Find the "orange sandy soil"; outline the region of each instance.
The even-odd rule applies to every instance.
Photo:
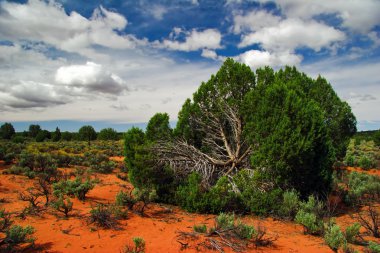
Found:
[[[364,173],[372,175],[380,176],[380,170],[378,169],[373,169],[365,170],[358,167],[346,167],[343,169],[345,169],[351,172],[354,171],[362,173]]]
[[[115,173],[108,175],[97,174],[96,177],[101,181],[95,188],[88,193],[85,203],[72,198],[74,205],[74,212],[68,219],[64,219],[63,214],[56,212],[50,208],[41,211],[39,215],[27,216],[24,220],[14,216],[14,224],[27,225],[32,225],[36,230],[35,236],[37,240],[34,248],[25,250],[28,252],[120,252],[127,244],[131,244],[133,237],[142,237],[146,242],[146,253],[175,252],[215,252],[201,248],[197,251],[196,246],[197,242],[189,242],[189,248],[182,250],[178,241],[178,231],[184,231],[191,232],[194,225],[199,224],[205,224],[209,227],[213,225],[215,216],[211,215],[191,214],[184,211],[177,207],[155,204],[150,205],[146,212],[146,216],[142,217],[133,212],[128,212],[128,219],[119,221],[119,229],[103,229],[87,224],[90,208],[98,203],[114,203],[116,194],[121,190],[133,188],[130,184],[117,178]],[[260,224],[266,226],[269,236],[279,236],[273,246],[257,248],[251,247],[245,252],[306,252],[310,253],[325,252],[332,252],[324,243],[322,238],[303,234],[303,228],[295,223],[279,221],[269,218],[262,219],[252,216],[246,216],[242,219],[249,224],[255,225]],[[19,200],[18,196],[20,192],[33,185],[33,181],[24,176],[6,175],[1,174],[6,167],[0,162],[0,199],[5,199],[5,203],[0,202],[0,208],[13,213],[20,213],[23,208],[27,206],[26,202]],[[337,222],[344,227],[353,223],[348,214],[338,218]],[[111,158],[122,162],[123,158]],[[232,252],[229,248],[225,252]],[[44,204],[44,198],[40,198]]]

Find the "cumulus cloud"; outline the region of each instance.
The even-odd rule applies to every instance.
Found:
[[[353,0],[333,0],[335,1],[327,0],[310,1],[296,0],[280,0],[275,2],[283,14],[290,18],[300,18],[304,20],[309,20],[319,15],[324,14],[324,15],[331,14],[342,20],[342,26],[356,32],[365,33],[367,32],[377,25],[380,21],[379,8],[380,10],[380,1],[376,0],[367,0],[363,1]],[[272,2],[272,0],[258,0],[261,2]]]
[[[162,20],[164,16],[168,11],[164,6],[160,5],[154,5],[149,8],[148,7],[148,12],[157,20]]]
[[[127,88],[124,81],[118,76],[106,70],[102,65],[91,62],[88,62],[84,65],[73,65],[60,67],[57,71],[55,77],[56,82],[60,84],[83,88],[89,91],[93,91],[102,93],[115,94],[120,94],[123,90]]]
[[[234,23],[232,28],[234,33],[237,34],[248,31],[249,32],[256,31],[265,27],[271,27],[276,25],[280,22],[281,18],[282,17],[276,16],[264,10],[254,10],[244,15],[242,14],[235,14],[233,17],[233,23]]]
[[[254,69],[264,66],[280,67],[286,65],[299,65],[302,60],[301,56],[289,53],[285,53],[273,54],[267,51],[249,50],[238,56],[235,59],[244,63]]]
[[[172,32],[169,37],[174,38],[170,40],[166,39],[161,42],[156,41],[155,44],[157,47],[166,48],[170,50],[186,51],[187,52],[192,51],[196,51],[200,49],[216,49],[221,48],[221,42],[222,36],[220,32],[216,29],[208,29],[201,31],[194,29],[190,31],[185,31],[180,28],[174,28]],[[185,37],[184,41],[174,40],[183,34]]]
[[[24,4],[14,3],[3,1],[0,4],[0,36],[4,39],[15,41],[42,41],[54,46],[59,49],[80,54],[85,54],[91,45],[99,45],[110,48],[117,49],[121,49],[132,48],[141,43],[146,43],[146,40],[139,40],[132,35],[126,35],[121,32],[126,26],[128,22],[126,18],[118,13],[107,10],[101,6],[95,9],[89,20],[73,10],[69,15],[65,11],[58,3],[51,1],[30,0]]]
[[[327,47],[331,45],[335,42],[343,41],[346,37],[344,33],[334,28],[315,21],[305,21],[298,19],[286,19],[274,26],[265,27],[255,32],[243,36],[242,40],[238,47],[244,47],[255,44],[260,44],[264,49],[276,51],[293,50],[300,47],[307,47],[317,51],[324,47]]]

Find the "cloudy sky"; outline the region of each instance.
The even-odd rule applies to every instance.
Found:
[[[150,1],[146,0],[102,1],[54,0],[0,1],[0,122],[84,122],[100,122],[104,125],[111,124],[145,122],[156,112],[168,112],[172,121],[176,121],[177,114],[184,100],[192,95],[202,81],[207,81],[211,75],[216,72],[226,57],[231,57],[248,65],[253,69],[267,65],[277,69],[287,65],[294,65],[315,78],[319,73],[329,80],[341,98],[350,104],[358,120],[358,129],[363,130],[380,128],[380,0],[319,0],[314,1],[292,0],[279,0],[274,2],[269,0],[246,1],[242,0],[175,0]]]

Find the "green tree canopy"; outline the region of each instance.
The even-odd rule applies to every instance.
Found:
[[[31,124],[29,127],[29,136],[33,138],[35,138],[41,130],[41,129],[40,125],[35,124]]]
[[[91,141],[96,139],[97,135],[96,132],[93,127],[89,125],[85,125],[80,128],[78,132],[80,140],[87,141],[90,146]]]
[[[52,134],[52,140],[55,142],[59,141],[60,139],[61,141],[61,132],[59,128],[57,126],[56,129]]]
[[[99,132],[98,137],[99,140],[118,140],[119,138],[117,131],[112,128],[106,128],[104,129],[103,129]]]
[[[11,139],[15,134],[15,130],[12,124],[10,123],[3,123],[5,124],[1,125],[0,130],[0,136],[4,139]]]
[[[172,129],[170,128],[169,121],[169,115],[166,113],[156,113],[149,121],[146,130],[146,139],[150,141],[164,140],[167,141],[171,138],[172,134]]]

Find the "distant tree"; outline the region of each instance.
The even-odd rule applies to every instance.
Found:
[[[377,146],[380,146],[380,129],[375,132],[373,137],[374,141]]]
[[[62,132],[61,136],[61,140],[69,141],[72,140],[72,133],[71,133],[67,131],[63,132]]]
[[[37,135],[35,138],[36,142],[42,142],[46,140],[51,138],[51,133],[49,131],[45,130],[41,130]]]
[[[55,132],[52,133],[52,141],[56,142],[60,140],[61,138],[61,133],[59,128],[57,126]]]
[[[15,130],[12,124],[10,123],[4,123],[0,128],[1,137],[4,139],[11,139],[15,134]]]
[[[104,129],[103,129],[99,132],[98,137],[99,140],[118,140],[119,138],[117,131],[112,128],[106,128]]]
[[[41,130],[41,129],[40,125],[35,125],[33,124],[29,126],[29,136],[33,138],[35,138]]]
[[[91,146],[91,141],[96,139],[97,135],[96,132],[93,127],[89,125],[85,125],[79,129],[79,138],[84,141],[87,141],[89,146],[90,144]]]
[[[166,113],[156,113],[149,121],[146,130],[146,136],[147,140],[151,141],[164,140],[166,141],[171,138],[172,134],[172,130],[169,125],[169,115]]]

